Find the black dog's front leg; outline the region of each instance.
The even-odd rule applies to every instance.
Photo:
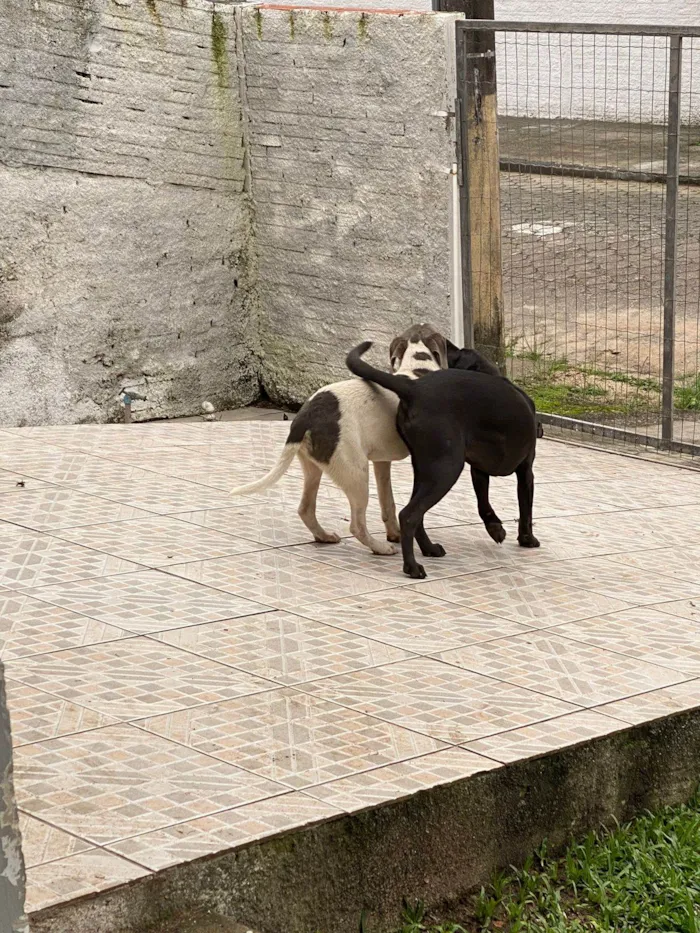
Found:
[[[536,548],[541,545],[532,532],[532,517],[534,494],[534,479],[531,461],[526,461],[516,469],[519,512],[518,542],[521,547]]]
[[[489,474],[472,466],[471,473],[473,487],[476,495],[479,515],[483,522],[488,533],[496,543],[502,543],[506,536],[506,532],[501,521],[491,506],[489,499],[489,485],[490,479]]]

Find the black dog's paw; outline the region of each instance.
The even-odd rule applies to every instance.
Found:
[[[403,573],[414,579],[425,579],[427,576],[426,572],[423,566],[417,563],[411,565],[404,562]]]
[[[518,537],[518,543],[521,547],[532,548],[536,548],[540,547],[540,543],[538,539],[531,533],[530,534],[522,535]]]
[[[497,543],[500,544],[506,539],[506,531],[500,522],[498,523],[493,523],[486,525],[486,529],[491,538]]]
[[[445,556],[446,552],[444,548],[441,544],[437,543],[433,543],[431,547],[422,550],[423,555],[428,557],[439,558]]]

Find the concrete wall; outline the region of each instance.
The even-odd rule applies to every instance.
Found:
[[[242,17],[259,276],[263,385],[275,400],[299,402],[331,376],[348,378],[343,355],[358,341],[370,337],[387,349],[390,339],[412,322],[428,320],[450,331],[449,224],[449,169],[454,159],[452,128],[444,114],[453,95],[448,89],[453,17],[445,15],[375,15],[263,10]]]
[[[246,193],[241,109],[232,14],[214,16],[207,0],[35,0],[3,0],[0,50],[0,393],[3,399],[1,421],[9,424],[103,420],[118,416],[116,397],[123,385],[136,386],[149,397],[143,408],[150,418],[190,413],[206,398],[221,406],[247,402],[257,396],[256,323],[250,283],[248,197]]]
[[[12,769],[12,744],[10,722],[5,693],[4,666],[0,663],[0,932],[5,933],[28,933],[29,929],[24,909],[25,885],[25,873],[21,847],[20,833],[14,791]]]
[[[222,408],[255,400],[262,384],[276,401],[298,401],[336,374],[344,376],[343,357],[350,345],[367,336],[386,341],[410,321],[428,319],[447,326],[449,319],[449,167],[454,158],[449,121],[435,113],[448,107],[448,72],[453,43],[446,31],[450,16],[329,14],[215,6],[203,0],[3,0],[0,59],[0,392],[4,401],[0,421],[9,424],[111,420],[120,417],[117,395],[127,385],[149,397],[134,407],[137,418],[195,414],[205,399]]]

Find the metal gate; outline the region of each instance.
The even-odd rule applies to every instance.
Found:
[[[460,157],[464,331],[532,395],[548,425],[700,456],[700,28],[463,20],[456,23],[457,102],[455,107]]]

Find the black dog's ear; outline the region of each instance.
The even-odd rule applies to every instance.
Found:
[[[391,369],[394,371],[398,369],[405,354],[408,345],[408,341],[403,337],[395,337],[391,344],[389,353]]]
[[[446,346],[448,367],[454,367],[460,359],[460,356],[463,351],[450,341],[451,340],[446,339]]]
[[[448,368],[448,362],[447,339],[437,332],[427,337],[423,341],[425,345],[432,353],[441,368]]]

